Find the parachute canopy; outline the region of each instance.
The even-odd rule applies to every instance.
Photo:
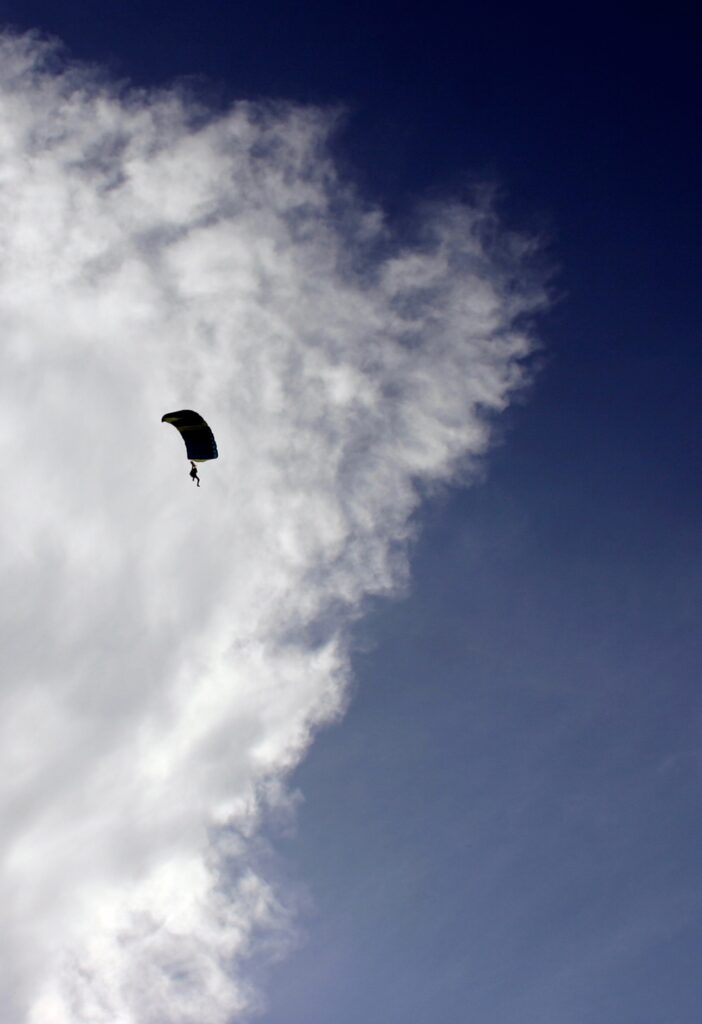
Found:
[[[172,424],[180,432],[185,444],[188,459],[196,463],[218,458],[218,452],[214,435],[204,419],[197,413],[191,410],[181,410],[166,414],[162,417],[162,421]]]

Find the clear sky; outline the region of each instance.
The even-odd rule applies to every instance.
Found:
[[[4,926],[12,951],[0,977],[1,1016],[10,1024],[224,1024],[256,1014],[267,1024],[475,1021],[481,1024],[698,1024],[702,949],[700,611],[702,600],[699,295],[702,145],[698,128],[699,29],[670,15],[437,5],[422,14],[399,4],[318,5],[43,2],[0,2],[0,18],[16,31],[51,32],[91,74],[12,36],[3,42],[0,321],[4,326],[0,435],[6,476],[2,573]],[[192,489],[178,438],[160,415],[190,405],[209,414],[222,454]],[[163,90],[184,77],[190,99]],[[498,192],[492,208],[479,196],[482,183]],[[346,111],[329,139],[332,110]]]

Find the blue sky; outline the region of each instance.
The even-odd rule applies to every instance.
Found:
[[[470,1020],[488,1024],[535,1021],[558,1024],[697,1022],[701,885],[699,859],[702,768],[699,616],[702,570],[699,383],[700,141],[697,129],[697,30],[674,18],[564,11],[434,7],[430,19],[394,4],[366,4],[343,13],[327,5],[186,5],[109,3],[1,3],[0,15],[8,24],[55,33],[75,56],[146,88],[186,75],[205,102],[221,109],[235,99],[281,98],[315,105],[341,104],[349,112],[331,147],[335,160],[368,201],[380,205],[401,237],[411,233],[412,203],[469,197],[476,180],[498,185],[503,222],[546,239],[546,258],[555,268],[553,305],[538,320],[535,382],[501,416],[478,483],[442,487],[413,511],[410,579],[399,600],[369,597],[352,631],[352,700],[344,718],[319,733],[291,778],[301,797],[292,827],[265,826],[280,887],[300,894],[299,944],[272,968],[257,954],[247,973],[260,986],[265,1024]]]

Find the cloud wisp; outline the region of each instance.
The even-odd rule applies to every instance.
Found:
[[[246,961],[260,939],[288,933],[290,907],[258,866],[250,846],[266,807],[285,800],[285,777],[303,756],[318,725],[342,713],[349,666],[344,629],[367,595],[391,592],[402,578],[409,521],[423,488],[463,473],[488,445],[490,420],[521,384],[532,341],[520,323],[544,298],[529,269],[529,243],[503,231],[489,205],[435,204],[418,214],[414,242],[396,242],[381,216],[338,177],[327,145],[335,117],[320,109],[250,102],[211,114],[175,90],[132,91],[64,61],[55,46],[30,35],[0,38],[0,442],[3,466],[0,632],[0,801],[3,833],[0,908],[5,951],[0,969],[0,1004],[7,1024],[219,1024],[248,1015],[257,1000],[247,983]],[[221,459],[204,467],[202,488],[191,487],[181,440],[160,415],[182,407],[200,410],[216,431]]]

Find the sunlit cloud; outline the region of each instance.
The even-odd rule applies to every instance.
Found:
[[[0,1003],[7,1024],[223,1024],[256,1008],[245,965],[259,943],[290,934],[292,904],[261,868],[251,843],[271,806],[286,804],[285,778],[303,757],[318,726],[342,714],[349,672],[347,628],[367,595],[390,593],[403,581],[410,519],[426,486],[466,477],[489,443],[490,421],[524,382],[524,360],[533,347],[523,321],[545,298],[529,266],[530,243],[503,230],[488,202],[433,204],[417,214],[413,242],[398,243],[378,210],[360,200],[336,172],[327,143],[337,115],[292,105],[245,103],[211,114],[176,90],[133,91],[65,61],[55,46],[31,36],[5,35],[0,43],[0,442],[3,468],[0,633],[0,795],[3,831],[0,918],[5,939],[0,976]],[[160,416],[179,407],[201,411],[216,432],[221,458],[201,468],[202,488],[192,486],[181,438]]]

